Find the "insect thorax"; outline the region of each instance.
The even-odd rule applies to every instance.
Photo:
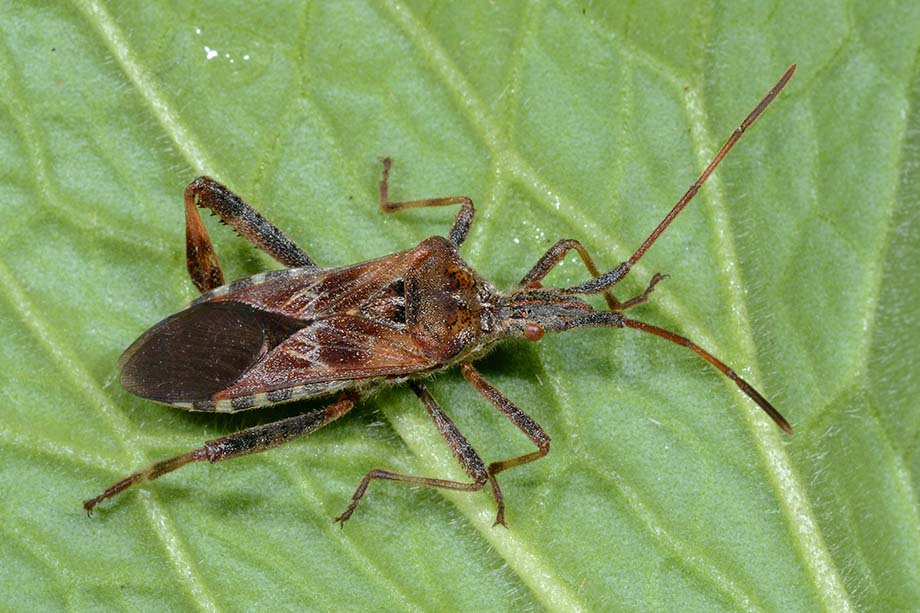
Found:
[[[489,283],[478,275],[461,259],[453,245],[441,237],[431,237],[420,244],[413,250],[416,264],[408,270],[401,281],[405,303],[405,327],[416,339],[427,355],[440,362],[445,362],[478,348],[494,330],[496,318],[494,308],[496,292]]]

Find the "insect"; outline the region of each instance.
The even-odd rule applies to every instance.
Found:
[[[621,302],[611,292],[694,196],[723,158],[790,80],[796,68],[793,64],[732,134],[709,165],[629,259],[601,274],[585,248],[576,239],[559,240],[509,292],[500,292],[465,263],[458,252],[474,220],[474,203],[465,196],[394,202],[388,198],[390,160],[385,158],[379,187],[381,207],[386,213],[421,207],[456,205],[460,209],[446,237],[433,236],[408,250],[350,266],[319,268],[305,252],[233,192],[207,176],[196,179],[185,190],[187,269],[201,296],[184,310],[154,325],[120,356],[121,383],[131,394],[191,411],[236,412],[318,396],[334,396],[325,408],[250,428],[205,443],[199,448],[138,470],[82,504],[86,510],[140,482],[154,479],[192,462],[216,462],[268,450],[312,432],[343,416],[368,392],[385,383],[406,383],[419,399],[471,481],[467,482],[405,474],[375,467],[362,478],[348,506],[335,520],[343,524],[351,517],[373,481],[387,480],[452,490],[477,491],[489,485],[497,506],[495,523],[506,525],[504,498],[496,476],[503,471],[539,459],[550,451],[550,437],[541,426],[481,376],[472,362],[503,338],[522,338],[537,342],[544,334],[586,327],[632,328],[687,347],[727,376],[788,434],[793,428],[761,394],[714,355],[676,333],[627,317],[624,312],[647,301],[662,275],[654,274],[643,293]],[[458,363],[465,379],[532,441],[537,451],[486,465],[429,392],[423,377]],[[197,208],[208,208],[240,234],[287,267],[224,284],[220,266]],[[570,288],[544,287],[540,281],[574,249],[593,279]],[[602,293],[609,309],[597,310],[579,296]]]

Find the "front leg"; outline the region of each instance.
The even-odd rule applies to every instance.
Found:
[[[519,283],[517,287],[527,287],[537,284],[557,265],[562,261],[570,250],[575,249],[584,264],[594,279],[600,278],[600,274],[590,255],[580,242],[574,239],[562,239],[552,246],[523,278]],[[623,311],[643,303],[647,301],[656,284],[666,276],[656,272],[643,293],[631,299],[621,302],[614,296],[610,290],[604,290],[603,294],[609,309],[613,311]]]
[[[548,250],[518,284],[519,287],[535,286],[557,265],[563,260],[570,250],[575,249],[593,278],[598,278],[600,274],[591,256],[579,241],[574,239],[561,239]],[[617,310],[621,303],[617,300],[609,290],[605,290],[603,294],[610,310]]]
[[[267,220],[240,197],[223,185],[209,177],[203,176],[194,180],[186,187],[184,196],[186,224],[187,266],[192,281],[202,293],[224,284],[224,279],[208,233],[200,217],[197,207],[207,208],[219,216],[222,221],[233,228],[240,235],[287,267],[300,267],[315,266],[313,260],[279,229]]]

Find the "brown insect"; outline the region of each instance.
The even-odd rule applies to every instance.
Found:
[[[188,410],[214,412],[234,412],[335,393],[335,400],[323,409],[240,431],[135,472],[82,505],[88,513],[99,503],[140,482],[156,478],[194,461],[216,462],[270,449],[312,432],[346,414],[363,394],[385,383],[406,382],[420,400],[470,479],[469,483],[373,469],[363,477],[345,511],[335,519],[343,524],[350,518],[373,480],[383,479],[452,490],[477,491],[489,484],[497,504],[496,524],[505,524],[503,496],[496,477],[503,470],[539,459],[550,451],[550,437],[539,425],[478,373],[471,363],[500,340],[512,337],[538,341],[546,333],[585,327],[633,328],[687,347],[726,375],[786,432],[792,427],[762,395],[721,361],[686,338],[653,325],[625,317],[623,312],[645,302],[663,275],[654,274],[644,292],[621,303],[611,292],[692,198],[737,141],[781,91],[796,70],[793,64],[733,133],[707,168],[629,259],[601,275],[586,249],[573,238],[556,242],[510,292],[500,292],[465,263],[458,253],[475,217],[472,200],[463,196],[391,203],[388,196],[389,159],[384,159],[379,201],[384,212],[458,204],[460,209],[447,237],[431,236],[412,249],[348,267],[321,268],[286,236],[230,190],[208,177],[197,178],[185,190],[187,268],[202,295],[184,310],[155,325],[131,345],[120,358],[122,386],[138,396]],[[537,451],[486,465],[427,390],[423,377],[459,363],[464,377],[535,444]],[[219,263],[196,207],[207,207],[235,230],[288,268],[254,275],[225,285]],[[545,288],[539,282],[574,248],[593,278],[582,284],[566,288]],[[597,310],[577,296],[602,293],[610,310]]]

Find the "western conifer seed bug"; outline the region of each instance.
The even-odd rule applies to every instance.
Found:
[[[793,428],[760,393],[715,356],[679,334],[624,316],[624,312],[645,302],[663,275],[654,274],[643,293],[621,303],[611,292],[693,197],[727,153],[781,91],[796,70],[793,64],[730,136],[709,165],[629,259],[601,274],[585,248],[575,239],[559,240],[509,292],[500,292],[465,263],[458,253],[475,217],[473,201],[463,196],[391,203],[388,194],[389,159],[384,159],[379,204],[386,213],[415,208],[452,205],[461,207],[446,237],[433,236],[408,250],[350,266],[322,268],[283,233],[227,188],[206,176],[196,179],[185,190],[187,269],[201,295],[189,307],[153,326],[126,350],[120,360],[122,386],[141,397],[192,411],[235,412],[329,394],[335,399],[325,408],[247,429],[208,442],[198,448],[139,470],[82,504],[89,514],[98,503],[140,482],[154,479],[194,461],[216,462],[271,449],[312,432],[346,414],[358,399],[382,384],[405,382],[418,397],[471,481],[465,482],[372,469],[360,482],[348,507],[335,519],[343,524],[351,517],[372,481],[380,479],[471,492],[489,485],[497,505],[496,524],[505,524],[503,496],[496,477],[501,471],[539,459],[550,451],[550,437],[537,423],[479,374],[471,363],[498,341],[510,337],[537,341],[546,333],[585,327],[632,328],[687,347],[727,376],[788,434]],[[534,443],[534,452],[486,465],[432,396],[422,379],[457,363],[465,379]],[[239,233],[287,267],[224,284],[222,272],[197,207],[208,208]],[[569,288],[542,287],[542,279],[574,249],[593,279]],[[609,309],[596,310],[578,295],[603,294]]]

